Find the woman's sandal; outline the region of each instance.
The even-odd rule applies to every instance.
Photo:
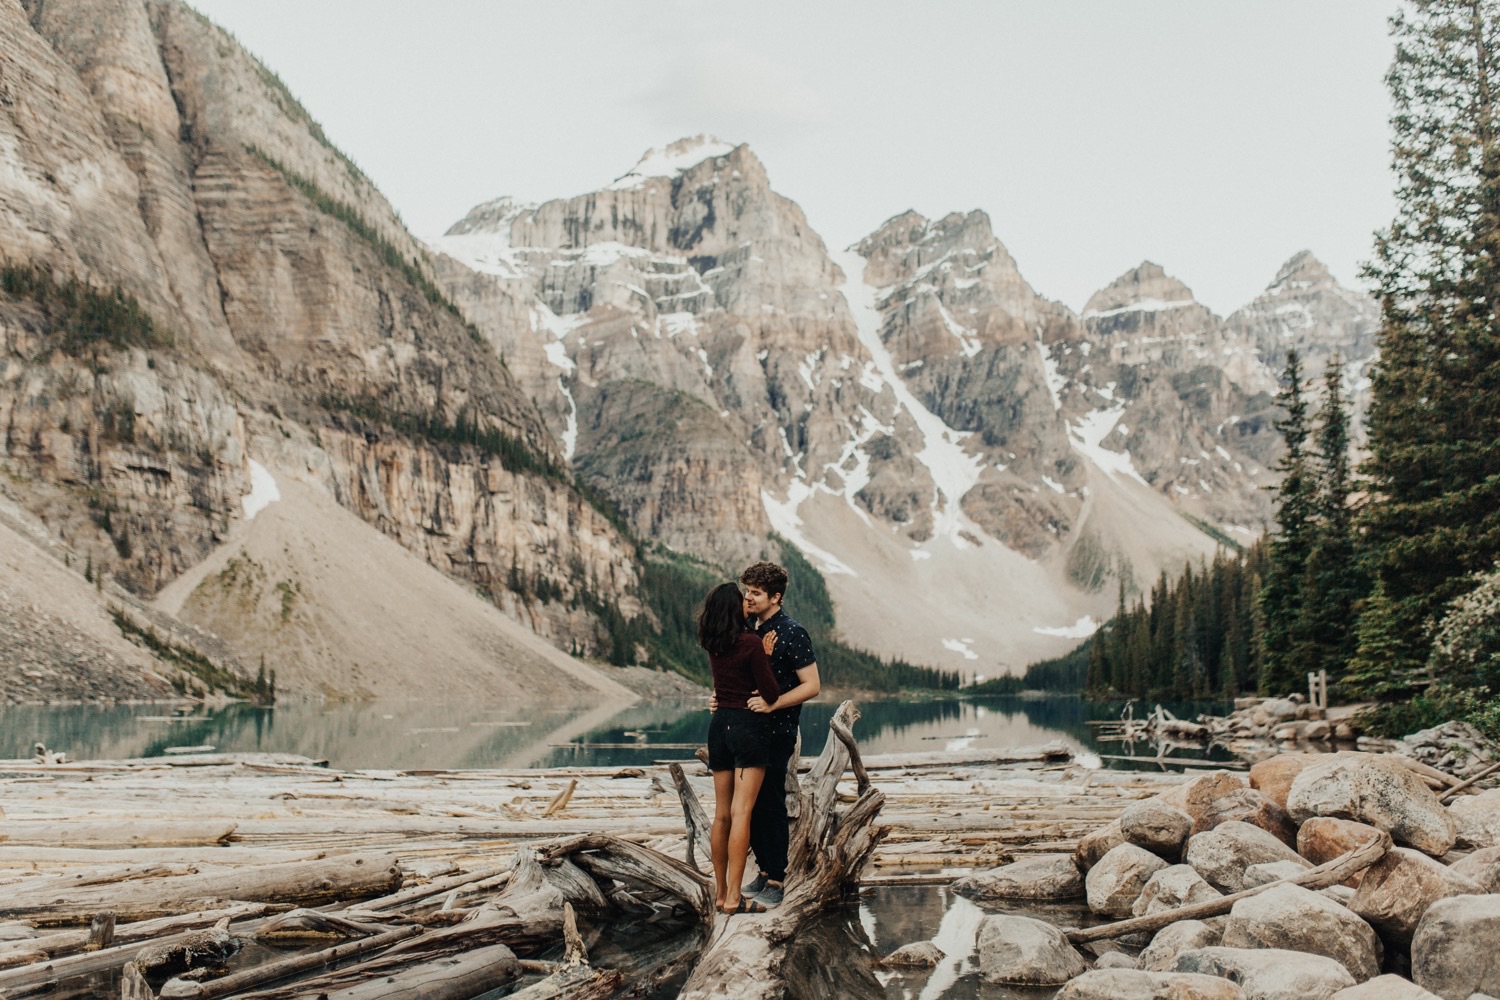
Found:
[[[720,912],[730,915],[746,913],[747,914],[756,914],[769,912],[768,908],[751,897],[742,895],[736,908],[729,910],[721,910]]]

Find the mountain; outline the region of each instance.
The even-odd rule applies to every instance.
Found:
[[[1357,382],[1373,353],[1374,308],[1305,253],[1292,258],[1257,300],[1223,321],[1157,264],[1144,263],[1100,291],[1079,315],[1032,288],[982,212],[894,216],[852,247],[830,250],[748,146],[699,136],[660,147],[596,190],[531,206],[501,197],[477,206],[431,245],[413,238],[386,199],[267,68],[180,0],[8,0],[0,6],[6,61],[0,85],[0,493],[6,533],[31,547],[0,571],[6,602],[31,575],[49,580],[34,616],[6,607],[9,650],[51,649],[16,677],[26,696],[134,697],[165,690],[250,692],[264,662],[282,694],[382,697],[412,692],[518,699],[591,699],[671,684],[654,672],[600,667],[600,658],[659,666],[700,581],[795,545],[827,580],[843,638],[880,656],[991,674],[1058,652],[1159,574],[1265,529],[1278,442],[1272,426],[1277,368],[1292,345],[1317,365],[1338,353]],[[440,679],[412,674],[441,661]]]
[[[335,503],[560,647],[600,653],[611,642],[600,608],[637,615],[635,547],[578,488],[542,415],[504,363],[437,287],[433,260],[359,168],[335,149],[281,82],[222,31],[176,0],[0,3],[0,36],[8,42],[4,98],[0,105],[0,254],[5,261],[0,310],[0,423],[5,432],[6,490],[19,506],[41,519],[75,572],[86,565],[146,601],[211,556],[242,524],[254,460]],[[306,648],[288,643],[280,675],[302,693],[356,687]],[[227,651],[224,664],[243,675],[259,660],[254,642]],[[517,585],[558,595],[551,603],[528,600]],[[476,654],[472,668],[507,673]],[[403,610],[369,606],[367,618]],[[413,635],[436,624],[413,618]]]
[[[1085,633],[1113,607],[1118,583],[1132,590],[1235,537],[1247,541],[1266,527],[1277,442],[1270,422],[1276,360],[1251,334],[1218,318],[1156,264],[1144,263],[1095,295],[1081,316],[1035,292],[979,211],[930,220],[911,212],[893,217],[853,248],[831,255],[794,204],[776,192],[750,147],[699,136],[647,152],[635,167],[595,192],[529,206],[501,198],[479,205],[435,241],[441,283],[536,399],[557,442],[587,483],[617,504],[635,533],[729,570],[774,548],[769,531],[796,544],[826,576],[846,639],[885,655],[967,670],[1017,667]],[[1349,292],[1345,310],[1333,297],[1309,338],[1331,345],[1355,342],[1363,300]]]

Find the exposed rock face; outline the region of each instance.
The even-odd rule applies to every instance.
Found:
[[[0,34],[8,40],[6,98],[0,112],[0,257],[49,277],[122,290],[153,322],[156,334],[131,346],[66,344],[58,319],[27,296],[0,296],[0,427],[5,427],[5,460],[23,504],[46,517],[72,549],[139,594],[150,595],[205,556],[238,519],[252,458],[274,450],[316,478],[342,503],[442,570],[494,593],[497,603],[560,644],[596,651],[605,638],[595,617],[573,610],[580,596],[622,601],[621,612],[633,614],[634,550],[574,489],[542,417],[491,346],[477,341],[434,285],[432,260],[362,173],[328,144],[320,129],[272,75],[224,33],[176,0],[80,0],[30,6],[0,5]],[[532,599],[541,580],[551,601]]]

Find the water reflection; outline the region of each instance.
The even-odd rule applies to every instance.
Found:
[[[35,741],[68,753],[75,759],[156,756],[178,747],[211,746],[220,751],[283,752],[328,760],[334,767],[386,769],[597,766],[644,766],[661,759],[686,759],[703,740],[707,719],[704,701],[637,702],[618,710],[612,706],[561,706],[544,710],[428,703],[285,703],[269,709],[236,704],[212,710],[194,707],[179,716],[172,706],[129,705],[15,706],[0,708],[0,757],[28,757]],[[1061,741],[1077,752],[1093,752],[1109,767],[1132,766],[1155,757],[1158,749],[1148,744],[1100,743],[1090,722],[1118,718],[1118,707],[1060,697],[1040,699],[861,700],[857,735],[866,754],[954,749],[995,749]],[[803,707],[804,754],[820,753],[838,698],[833,696]],[[1231,759],[1226,750],[1174,750],[1177,758]],[[1219,706],[1169,706],[1182,718]]]

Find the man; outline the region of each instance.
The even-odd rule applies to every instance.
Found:
[[[739,580],[745,591],[745,611],[757,633],[764,641],[776,637],[768,655],[781,692],[770,715],[771,747],[765,778],[752,811],[750,842],[760,874],[743,888],[744,893],[768,908],[782,903],[789,845],[789,821],[786,810],[786,771],[797,741],[801,704],[820,693],[820,679],[809,632],[785,612],[782,606],[788,580],[787,572],[775,563],[759,562],[746,569]],[[753,712],[767,712],[766,701],[754,695],[746,702]]]

